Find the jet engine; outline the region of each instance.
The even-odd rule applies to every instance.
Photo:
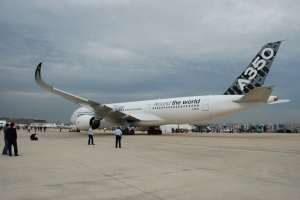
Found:
[[[90,127],[91,125],[93,129],[97,129],[100,125],[100,121],[99,119],[95,119],[95,117],[88,115],[81,115],[83,116],[79,116],[76,120],[76,127],[81,130],[84,131],[88,130]]]

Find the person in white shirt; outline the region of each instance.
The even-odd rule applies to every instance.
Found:
[[[115,145],[116,149],[119,143],[119,148],[121,148],[121,142],[122,136],[122,132],[118,126],[117,128],[114,132],[114,133],[116,136],[116,143]]]
[[[93,146],[94,145],[93,134],[93,130],[91,125],[88,131],[89,136],[88,145],[90,145],[90,139]]]

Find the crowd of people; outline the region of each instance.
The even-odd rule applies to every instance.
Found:
[[[36,126],[30,127],[32,126],[27,126],[27,132],[31,132],[31,129],[34,129],[35,133],[37,131],[43,132],[42,131],[46,132],[47,127],[46,126],[42,127],[44,126]]]
[[[2,127],[4,135],[4,147],[2,153],[2,155],[7,155],[12,156],[12,145],[14,149],[14,156],[19,156],[18,152],[17,137],[17,132],[18,128],[16,127],[14,123],[6,123],[4,127]],[[114,135],[116,136],[115,141],[115,148],[121,148],[122,130],[118,126],[114,131]],[[88,137],[89,135],[88,144],[89,145],[91,144],[94,145],[93,132],[92,126],[91,126],[88,131]],[[34,141],[38,140],[37,134],[35,133],[34,133],[30,135],[30,139]],[[38,130],[42,131],[42,128],[34,127],[35,132],[38,128]],[[31,128],[29,125],[27,128],[27,132],[30,132]],[[46,129],[45,127],[44,132]]]

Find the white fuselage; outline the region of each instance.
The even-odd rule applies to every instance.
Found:
[[[168,124],[188,124],[200,122],[217,118],[235,113],[256,107],[263,105],[264,103],[239,103],[233,102],[244,96],[242,95],[211,95],[207,96],[196,96],[175,98],[141,101],[110,104],[106,104],[106,106],[110,107],[132,116],[143,120],[129,122],[129,126],[137,126],[141,127],[146,126],[158,126]],[[71,122],[75,124],[77,117],[83,115],[89,115],[97,117],[96,113],[83,107],[76,110],[71,117]],[[273,102],[278,97],[270,96],[267,103]],[[104,119],[106,123],[110,123],[109,119]]]

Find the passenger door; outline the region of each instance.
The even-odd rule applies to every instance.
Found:
[[[209,111],[209,99],[204,99],[203,101],[202,110],[205,111]]]

